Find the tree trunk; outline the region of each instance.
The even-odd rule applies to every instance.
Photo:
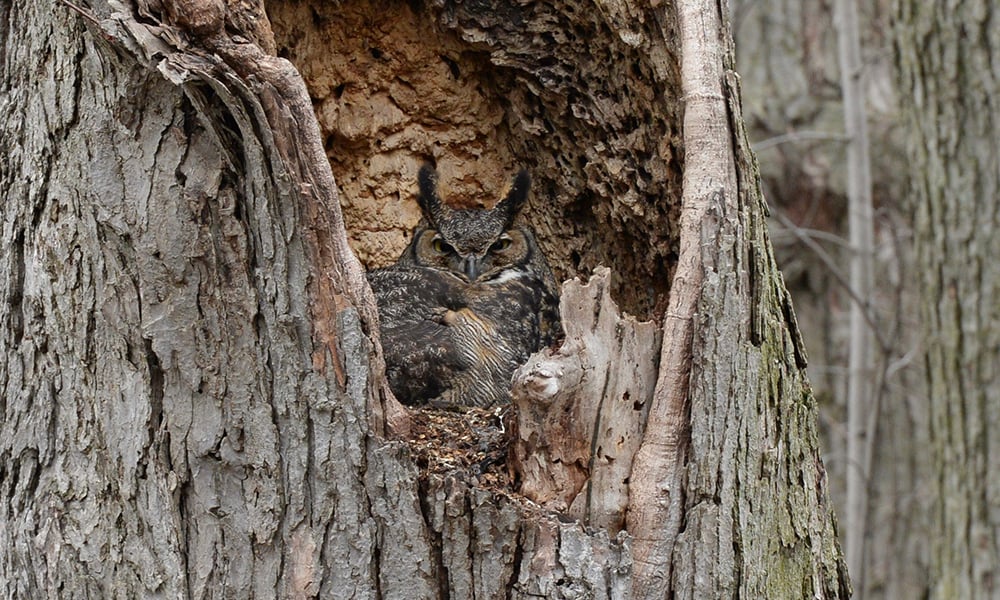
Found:
[[[0,42],[3,46],[0,180],[4,194],[0,292],[7,302],[0,338],[3,420],[0,424],[0,582],[12,598],[273,597],[423,598],[847,597],[847,586],[817,450],[815,411],[789,301],[771,255],[753,159],[744,141],[726,12],[716,3],[529,6],[438,2],[425,6],[359,1],[340,4],[290,3],[272,7],[276,36],[260,4],[192,1],[121,3],[0,5]],[[626,308],[653,317],[666,304],[659,365],[633,472],[584,469],[594,486],[623,489],[602,527],[627,522],[627,532],[587,528],[571,514],[536,508],[503,481],[491,486],[473,469],[427,470],[412,445],[429,416],[400,408],[385,385],[373,300],[344,224],[375,236],[405,228],[406,178],[430,155],[459,192],[488,188],[489,172],[532,161],[536,183],[532,206],[543,246],[564,275],[612,263],[611,291]],[[375,264],[377,243],[357,237],[356,252]],[[330,165],[352,195],[339,193]],[[593,402],[613,416],[622,407]]]
[[[1000,196],[1000,159],[995,148],[1000,133],[1000,82],[995,67],[1000,61],[996,38],[1000,12],[992,2],[979,1],[944,6],[897,0],[895,38],[902,106],[906,115],[915,213],[916,250],[919,266],[930,405],[931,452],[936,473],[935,535],[931,547],[931,586],[933,598],[995,598],[1000,591],[1000,468],[996,458],[1000,452],[1000,370],[1000,306],[997,302],[1000,280],[997,200]]]
[[[775,217],[770,223],[777,259],[793,298],[810,357],[809,372],[819,404],[821,444],[847,555],[847,530],[853,527],[845,496],[847,473],[865,463],[863,484],[867,489],[864,574],[850,567],[855,598],[919,598],[926,594],[929,569],[927,543],[937,533],[928,523],[928,506],[933,501],[927,423],[927,410],[918,311],[917,270],[914,265],[910,197],[905,188],[912,177],[903,139],[890,31],[891,0],[857,3],[864,74],[858,97],[868,109],[875,226],[874,283],[868,311],[877,342],[866,368],[874,369],[872,425],[864,424],[872,453],[859,461],[848,458],[846,429],[849,362],[863,355],[849,351],[849,310],[855,305],[856,287],[850,285],[846,266],[850,260],[847,156],[844,132],[845,103],[838,77],[838,33],[833,10],[843,2],[771,0],[739,0],[732,3],[737,27],[738,66],[743,82],[745,120],[760,159],[764,190]]]
[[[847,410],[847,429],[846,552],[849,569],[863,598],[865,575],[865,558],[871,447],[874,442],[874,431],[868,431],[875,406],[876,371],[871,298],[873,285],[874,235],[867,113],[865,104],[859,27],[855,0],[836,0],[835,6],[839,58],[847,144],[847,178],[850,285],[854,297],[850,309]]]

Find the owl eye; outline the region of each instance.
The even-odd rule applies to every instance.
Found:
[[[503,236],[489,248],[493,252],[500,252],[505,250],[511,246],[512,242],[511,238],[507,236]]]
[[[452,247],[440,238],[435,238],[432,242],[432,249],[436,252],[443,254],[447,253],[452,251]]]

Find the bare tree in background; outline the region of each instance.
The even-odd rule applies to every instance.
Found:
[[[906,120],[912,191],[915,205],[915,231],[929,392],[931,448],[936,500],[933,509],[934,536],[930,542],[932,598],[990,598],[1000,593],[1000,432],[1000,297],[1000,238],[996,234],[1000,212],[1000,156],[995,149],[1000,133],[1000,49],[996,42],[1000,11],[995,4],[984,0],[946,5],[897,0],[894,4],[894,41],[900,77],[900,101]]]
[[[855,251],[849,237],[847,137],[842,129],[846,104],[838,61],[840,27],[835,27],[835,4],[818,0],[796,1],[735,2],[739,70],[744,79],[746,118],[760,156],[763,180],[772,209],[772,231],[778,257],[793,297],[810,354],[810,373],[819,397],[824,451],[843,534],[858,530],[848,508],[847,475],[862,465],[868,500],[864,530],[863,573],[851,569],[855,595],[866,598],[907,598],[923,596],[928,585],[928,540],[936,534],[927,516],[934,497],[928,450],[927,406],[918,308],[918,273],[912,245],[911,208],[906,185],[912,176],[901,138],[904,127],[899,114],[889,25],[892,2],[859,3],[863,77],[857,100],[866,104],[871,145],[873,218],[875,227],[874,286],[867,302],[861,300],[845,268]],[[850,309],[866,304],[876,346],[870,374],[873,380],[871,420],[862,422],[870,452],[860,462],[848,452],[848,391],[850,351]]]
[[[126,3],[0,3],[0,182],[4,195],[1,265],[0,376],[0,584],[12,598],[259,597],[846,598],[849,593],[817,445],[816,407],[789,298],[771,253],[754,161],[744,135],[727,12],[714,2],[521,5],[478,3],[279,3],[175,1]],[[585,527],[580,520],[524,502],[516,491],[484,487],[469,470],[427,474],[414,461],[407,438],[419,416],[400,407],[386,390],[373,304],[358,256],[376,253],[349,248],[346,224],[377,237],[384,222],[404,223],[406,179],[430,156],[445,176],[474,188],[486,175],[458,176],[479,162],[483,173],[530,162],[536,181],[532,205],[541,241],[561,274],[588,273],[601,262],[613,263],[611,289],[625,308],[662,320],[662,349],[645,349],[659,368],[655,385],[632,396],[600,398],[599,409],[647,413],[632,471],[613,488],[625,498],[627,532]],[[591,447],[586,470],[630,457]],[[351,78],[322,69],[328,63],[359,70]],[[611,487],[583,486],[589,495],[611,494]]]
[[[849,569],[860,589],[864,590],[864,578],[869,468],[873,431],[869,431],[872,411],[875,407],[876,374],[873,321],[870,316],[874,265],[874,234],[867,115],[865,104],[859,25],[855,0],[836,0],[835,9],[842,91],[845,119],[847,166],[848,223],[850,247],[849,283],[852,294],[849,338],[847,413],[847,502],[845,536]]]

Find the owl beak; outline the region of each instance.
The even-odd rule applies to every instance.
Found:
[[[463,270],[469,281],[474,282],[480,273],[479,257],[473,255],[464,257],[462,266]]]

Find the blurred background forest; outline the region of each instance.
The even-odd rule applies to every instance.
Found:
[[[825,460],[857,598],[919,598],[931,595],[933,522],[935,498],[929,399],[919,305],[920,289],[913,228],[916,206],[909,196],[908,178],[914,176],[908,164],[892,33],[892,3],[884,0],[858,3],[857,33],[861,43],[860,96],[867,113],[871,168],[873,286],[868,302],[873,355],[862,375],[869,380],[858,439],[863,446],[862,459],[849,458],[848,395],[851,303],[860,291],[850,289],[848,211],[847,137],[838,44],[837,0],[737,0],[731,3],[739,72],[743,81],[745,119],[758,157],[765,195],[771,208],[772,238],[809,352],[809,372],[819,403]],[[864,509],[848,507],[848,480],[852,471],[861,478]],[[846,539],[859,517],[862,523],[858,543]]]

